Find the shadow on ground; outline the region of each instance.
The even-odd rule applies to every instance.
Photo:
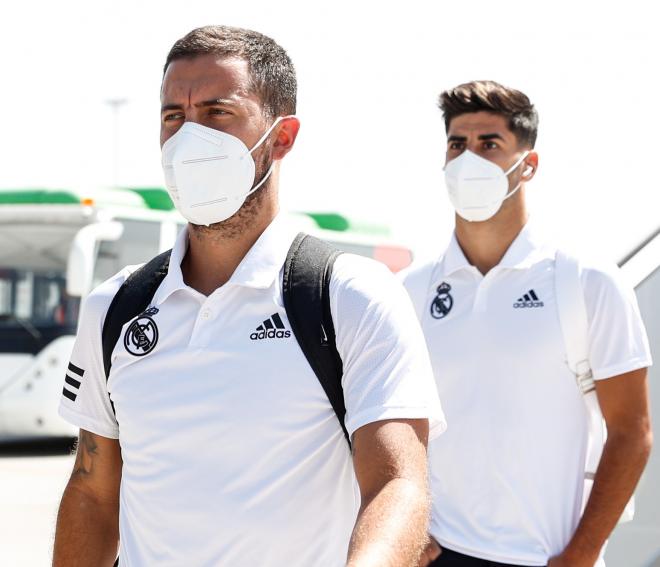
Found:
[[[58,456],[70,454],[75,446],[76,438],[53,438],[44,440],[44,439],[24,441],[6,441],[0,442],[0,459],[11,457],[31,457]]]

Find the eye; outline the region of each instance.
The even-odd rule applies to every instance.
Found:
[[[493,141],[485,141],[483,145],[483,148],[487,150],[489,150],[498,149],[499,147],[497,143]]]
[[[462,142],[457,142],[455,141],[450,143],[448,149],[451,150],[460,150],[464,149],[464,143]]]
[[[220,108],[210,108],[209,110],[209,114],[216,115],[225,115],[229,114],[228,112]]]
[[[170,122],[174,120],[177,120],[185,118],[184,117],[182,113],[170,113],[163,115],[163,121],[166,122]]]

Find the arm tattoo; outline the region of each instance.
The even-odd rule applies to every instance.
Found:
[[[93,465],[93,459],[97,456],[98,452],[97,451],[98,447],[93,434],[81,429],[77,447],[76,460],[74,466],[73,475],[85,476],[91,474]]]

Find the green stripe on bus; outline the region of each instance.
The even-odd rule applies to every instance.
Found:
[[[80,204],[80,200],[78,196],[70,192],[62,190],[40,189],[25,189],[23,190],[0,190],[0,204]]]
[[[385,226],[347,219],[346,217],[336,213],[327,213],[305,212],[305,214],[312,218],[316,223],[319,228],[327,230],[340,231],[344,232],[348,231],[365,234],[384,236],[389,236],[390,232],[389,228]]]
[[[148,208],[158,210],[164,210],[168,211],[174,209],[174,206],[166,190],[161,188],[126,188],[126,189],[136,193],[143,199]]]

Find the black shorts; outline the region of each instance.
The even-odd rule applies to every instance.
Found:
[[[443,550],[440,556],[433,562],[428,567],[520,567],[520,565],[507,564],[476,558],[456,552],[452,550],[442,547]]]

